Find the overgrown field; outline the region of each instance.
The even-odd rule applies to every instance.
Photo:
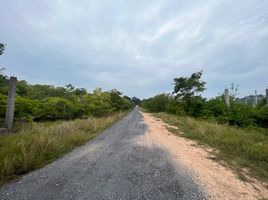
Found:
[[[108,116],[96,118],[97,117],[91,117],[87,119],[78,119],[71,121],[61,121],[37,123],[28,123],[19,128],[18,132],[14,134],[0,136],[0,185],[9,180],[19,175],[35,169],[39,168],[61,156],[76,147],[95,137],[99,133],[106,128],[124,116],[125,112],[118,112]]]
[[[219,124],[215,122],[211,122],[190,117],[180,117],[175,115],[163,113],[155,113],[154,116],[161,118],[165,122],[178,127],[180,129],[171,129],[171,131],[178,135],[188,138],[196,140],[200,143],[215,148],[215,159],[222,161],[232,167],[238,174],[242,178],[246,178],[246,174],[257,178],[264,181],[268,182],[268,129],[252,128],[238,128],[227,125]]]

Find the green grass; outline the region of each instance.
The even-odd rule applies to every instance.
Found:
[[[35,169],[39,168],[69,152],[77,146],[84,144],[88,140],[92,139],[96,136],[103,130],[115,122],[123,117],[126,113],[116,113],[109,116],[100,118],[77,119],[72,121],[64,121],[50,122],[26,124],[26,125],[20,127],[17,133],[6,135],[0,135],[0,185],[20,175]]]
[[[267,129],[263,129],[249,128],[245,129],[233,127],[226,125],[216,124],[218,123],[201,120],[188,117],[177,117],[177,116],[164,113],[158,113],[154,115],[160,118],[167,123],[178,127],[180,129],[171,129],[172,132],[178,135],[191,139],[197,140],[201,144],[207,145],[215,149],[215,159],[229,165],[233,169],[237,172],[238,176],[244,180],[248,177],[254,177],[267,183],[268,183],[268,133]]]

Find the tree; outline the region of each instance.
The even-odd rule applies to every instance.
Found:
[[[138,105],[140,105],[141,101],[140,99],[136,97],[132,97],[132,100],[133,104]]]
[[[5,49],[5,45],[1,43],[0,44],[0,55],[2,55],[3,54]]]
[[[122,93],[119,91],[115,89],[114,89],[110,91],[109,90],[110,95],[111,103],[114,111],[118,111],[121,110],[123,105],[124,105],[123,98],[121,97]]]
[[[86,95],[87,94],[87,90],[84,88],[78,88],[74,90],[75,95]]]
[[[166,110],[166,106],[170,103],[171,99],[170,95],[168,94],[162,93],[164,94],[159,94],[151,98],[144,100],[142,104],[145,108],[152,112],[165,112]]]
[[[72,91],[76,88],[71,84],[68,84],[65,86],[67,90],[71,92]]]
[[[174,90],[173,94],[176,94],[176,97],[179,98],[185,99],[188,98],[192,98],[196,93],[203,92],[205,89],[205,82],[201,80],[200,80],[202,75],[202,71],[194,73],[189,77],[190,78],[186,77],[174,78]]]
[[[195,104],[194,101],[198,101],[198,105],[201,101],[200,100],[201,97],[197,95],[199,93],[204,91],[205,89],[205,82],[201,80],[202,72],[203,71],[199,71],[199,72],[194,73],[189,77],[185,77],[175,78],[174,81],[174,89],[173,94],[177,95],[175,97],[179,99],[184,103],[185,111],[188,112],[190,111],[191,105],[192,104],[196,105]]]

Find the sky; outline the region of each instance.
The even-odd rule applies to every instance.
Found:
[[[240,96],[251,94],[257,89],[258,93],[265,93],[265,89],[268,85],[268,0],[140,0],[18,0],[0,0],[0,42],[7,44],[6,50],[0,58],[0,66],[6,68],[5,75],[16,75],[19,80],[23,79],[32,84],[39,83],[60,86],[64,86],[70,83],[79,88],[86,88],[89,92],[98,87],[106,90],[117,89],[131,97],[147,98],[159,93],[173,91],[173,79],[177,77],[188,76],[197,71],[203,70],[202,78],[206,83],[206,90],[202,96],[209,98],[216,96],[232,83],[238,84]]]

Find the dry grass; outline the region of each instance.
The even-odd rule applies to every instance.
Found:
[[[39,168],[61,156],[76,147],[95,137],[100,132],[125,115],[125,113],[117,113],[107,117],[97,118],[79,119],[71,121],[49,122],[28,124],[21,127],[18,133],[0,136],[0,185],[9,180],[19,175],[35,169]]]
[[[246,129],[238,128],[197,119],[186,117],[179,117],[163,113],[159,113],[154,115],[161,118],[167,123],[179,127],[179,129],[172,129],[171,131],[181,136],[196,140],[202,144],[208,145],[216,150],[215,153],[215,159],[219,161],[223,161],[233,168],[237,172],[240,177],[244,179],[249,175],[264,181],[268,182],[268,137],[267,130],[263,129],[250,128]]]

